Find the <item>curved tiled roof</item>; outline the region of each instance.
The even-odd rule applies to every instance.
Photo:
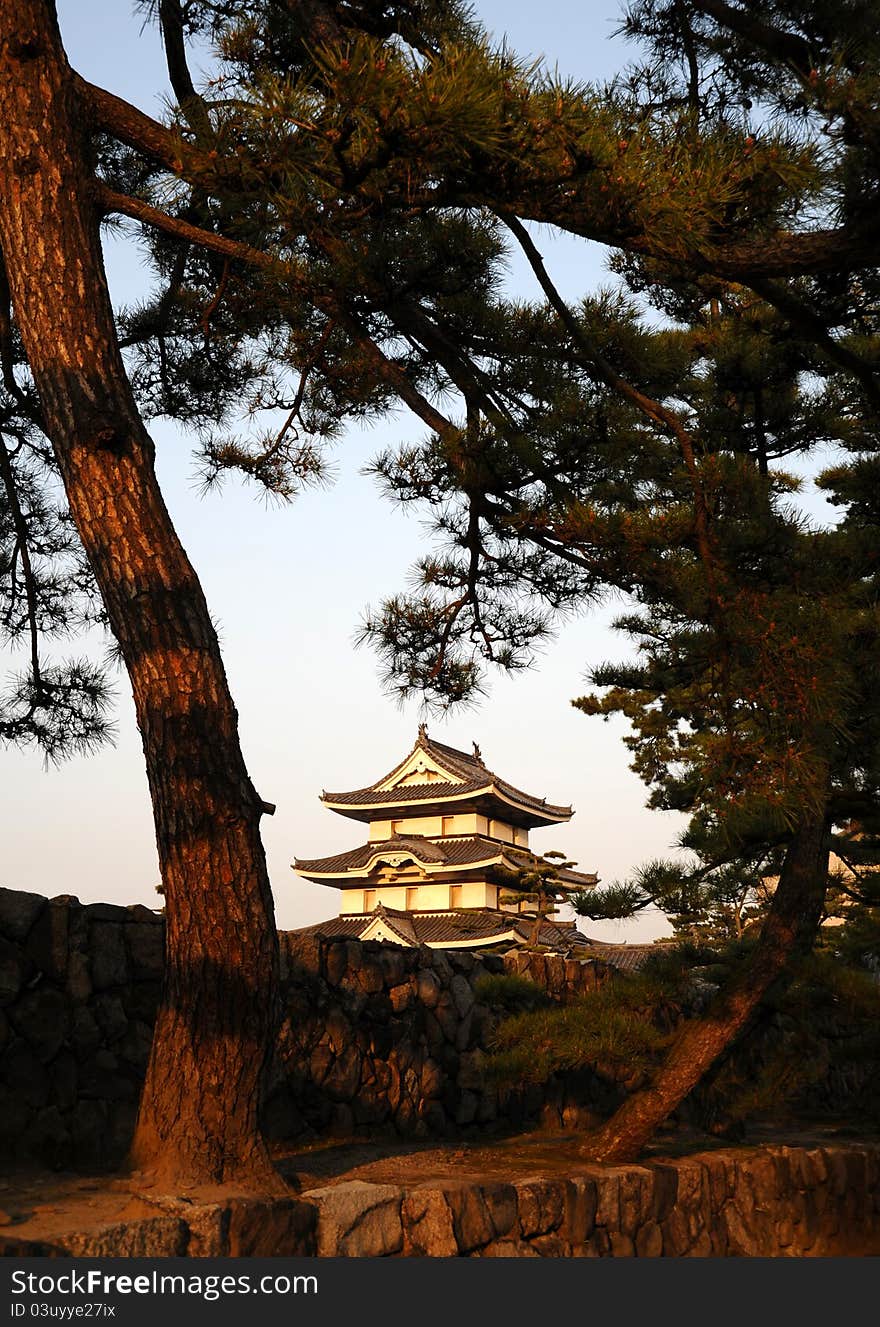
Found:
[[[364,869],[372,858],[389,852],[410,854],[422,863],[445,862],[445,854],[430,840],[420,835],[409,835],[368,843],[343,853],[320,859],[294,859],[294,869],[301,872],[311,871],[319,873]]]
[[[380,904],[373,913],[338,917],[300,929],[296,934],[312,934],[328,939],[358,939],[378,917],[382,917],[388,927],[405,944],[426,944],[436,946],[470,944],[475,948],[492,946],[506,941],[510,944],[532,944],[535,920],[489,909],[457,910],[429,913],[410,913]],[[545,917],[541,925],[539,944],[543,947],[571,954],[582,959],[594,959],[623,971],[637,971],[651,955],[657,953],[657,945],[648,943],[610,943],[591,939],[578,930],[573,922],[556,922]]]
[[[585,936],[583,938],[587,946],[584,952],[585,957],[594,958],[623,971],[637,971],[651,955],[657,955],[658,949],[654,943],[609,943],[592,940]]]
[[[471,944],[475,947],[482,945],[487,947],[504,942],[515,944],[531,942],[535,920],[488,909],[452,910],[439,912],[413,913],[379,905],[374,912],[353,917],[345,916],[304,928],[302,932],[319,935],[325,938],[360,938],[378,917],[406,944],[424,944],[433,946]],[[539,944],[550,948],[581,951],[587,941],[572,923],[561,923],[542,919]]]
[[[475,744],[473,753],[468,753],[429,738],[425,725],[420,725],[417,739],[412,749],[396,767],[381,779],[377,780],[373,787],[390,780],[403,769],[415,751],[420,748],[431,755],[450,772],[465,780],[485,782],[488,773],[478,749]]]
[[[322,793],[321,800],[329,804],[377,806],[397,805],[403,802],[422,800],[442,800],[459,795],[477,792],[489,788],[485,778],[478,782],[472,780],[460,783],[443,782],[407,785],[385,791],[368,788],[339,793]]]
[[[368,843],[352,850],[320,859],[295,859],[293,866],[298,873],[305,875],[325,875],[340,877],[348,873],[366,870],[371,860],[390,853],[409,855],[422,864],[455,867],[495,863],[505,861],[514,868],[534,861],[533,855],[526,850],[481,835],[452,837],[436,839],[412,834]],[[586,888],[596,883],[597,876],[568,870],[558,873],[566,883]]]
[[[301,873],[332,874],[364,869],[372,859],[390,853],[407,853],[423,864],[468,865],[499,860],[508,845],[479,836],[452,838],[445,840],[430,839],[419,835],[406,835],[368,843],[350,851],[321,859],[294,859],[294,869]]]
[[[472,755],[429,738],[422,727],[417,741],[412,749],[397,766],[369,787],[338,793],[323,792],[322,799],[328,805],[340,807],[390,807],[425,800],[442,800],[480,794],[490,795],[494,793],[538,814],[543,819],[568,820],[573,813],[571,806],[555,805],[515,787],[495,774],[484,765],[477,747]],[[458,777],[462,782],[413,784],[391,789],[383,789],[381,785],[389,782],[401,771],[417,749],[422,749],[449,773]]]

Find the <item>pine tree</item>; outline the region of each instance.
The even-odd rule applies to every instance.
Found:
[[[516,905],[517,911],[533,917],[534,924],[530,940],[532,947],[540,944],[541,927],[544,918],[556,915],[560,903],[566,902],[578,892],[564,874],[577,864],[565,858],[565,854],[552,850],[540,855],[530,854],[530,860],[524,863],[499,896],[501,906]]]
[[[655,860],[638,867],[630,878],[573,896],[570,901],[576,913],[591,920],[630,919],[646,908],[660,909],[671,923],[676,939],[705,947],[719,946],[742,940],[748,934],[754,934],[766,914],[779,872],[778,849],[769,853],[762,852],[756,860],[743,858],[718,864],[714,861]]]
[[[703,78],[698,55],[714,45],[675,25],[681,7],[662,8],[667,49],[630,81],[651,126],[662,132],[639,144],[641,163],[657,161],[656,186],[670,194],[668,229],[634,233],[616,265],[633,292],[649,299],[672,325],[650,332],[621,297],[566,307],[551,280],[534,243],[517,219],[506,217],[548,299],[545,326],[554,314],[565,348],[554,353],[539,316],[510,308],[506,322],[507,380],[541,423],[530,431],[529,410],[520,413],[513,457],[503,448],[502,430],[489,415],[473,450],[485,467],[470,488],[451,476],[445,448],[430,441],[423,449],[379,461],[395,497],[439,505],[438,530],[453,537],[447,558],[421,563],[424,594],[389,602],[382,617],[366,624],[402,688],[457,696],[478,683],[481,659],[516,667],[548,625],[541,606],[557,613],[609,585],[630,594],[638,608],[618,624],[636,639],[640,661],[594,670],[602,692],[575,703],[588,714],[624,713],[633,726],[634,766],[653,789],[651,804],[693,814],[685,844],[699,852],[706,882],[779,850],[785,855],[753,958],[704,1021],[683,1031],[663,1068],[587,1145],[594,1156],[628,1156],[749,1024],[763,995],[812,940],[823,909],[831,829],[878,807],[876,529],[872,519],[877,429],[875,255],[865,247],[866,214],[846,200],[872,187],[872,123],[857,89],[871,88],[877,41],[847,51],[853,73],[847,97],[828,94],[829,79],[807,74],[807,116],[823,115],[834,152],[805,145],[813,169],[783,188],[754,187],[747,209],[728,195],[720,212],[692,173],[690,195],[678,206],[675,153],[686,149],[696,170],[716,144],[737,140],[742,155],[760,150],[734,89],[743,88],[735,60]],[[825,447],[837,447],[844,459],[820,478],[845,515],[834,530],[811,528],[788,501],[779,459],[797,452],[817,473]],[[779,233],[808,199],[816,213],[840,198],[838,252],[819,256],[831,232]],[[552,219],[568,229],[598,233],[568,214],[575,188]],[[670,76],[668,41],[676,38],[686,78]],[[768,98],[784,99],[766,70],[775,52],[761,53]],[[523,215],[549,219],[548,207],[516,202]],[[835,30],[824,63],[842,61]]]
[[[20,344],[70,511],[132,681],[154,802],[169,928],[169,975],[135,1141],[141,1163],[205,1179],[268,1173],[255,1122],[260,1071],[271,1034],[277,958],[255,793],[242,763],[233,708],[207,608],[158,493],[143,417],[166,410],[202,429],[206,479],[234,467],[284,498],[321,472],[320,442],[347,420],[406,403],[430,431],[430,439],[376,465],[397,498],[429,504],[448,546],[422,563],[423,595],[395,600],[368,626],[401,687],[459,700],[479,684],[480,660],[521,668],[556,616],[614,587],[634,598],[630,627],[645,646],[640,667],[596,674],[605,692],[582,709],[626,712],[636,725],[638,763],[661,802],[693,811],[692,844],[720,861],[771,840],[787,851],[749,991],[731,993],[732,1020],[683,1051],[647,1114],[598,1148],[606,1156],[633,1150],[683,1086],[749,1018],[756,994],[809,934],[821,909],[829,825],[866,816],[876,804],[875,453],[875,109],[876,38],[866,29],[852,52],[818,6],[773,6],[757,30],[738,5],[641,6],[632,23],[657,43],[657,60],[610,91],[568,85],[490,46],[461,5],[432,0],[387,5],[162,1],[146,6],[161,23],[177,111],[165,126],[68,69],[49,0],[4,5],[1,241]],[[522,220],[541,220],[620,248],[630,291],[564,304]],[[850,451],[824,481],[846,515],[834,532],[808,532],[788,508],[773,454],[799,447],[798,426]],[[112,215],[145,227],[160,284],[155,296],[114,326],[102,270],[97,227]],[[513,304],[498,293],[507,244],[519,245],[546,297],[543,305]],[[222,75],[198,91],[187,68],[186,39],[208,36],[223,56]],[[229,405],[238,397],[276,423],[257,438],[229,433]],[[100,734],[100,694],[75,679],[71,695],[86,737]],[[659,302],[674,325],[657,333],[641,318],[645,297]],[[760,127],[748,120],[746,89],[762,88]],[[792,41],[807,44],[812,64],[792,61]]]
[[[373,146],[354,123],[323,135],[301,132],[322,105],[336,113],[322,42],[332,44],[343,76],[342,22],[362,25],[352,43],[421,92],[414,137],[423,140],[425,115],[448,133],[464,103],[475,126],[483,103],[473,78],[467,91],[431,47],[469,29],[455,4],[351,5],[158,2],[144,7],[159,21],[178,112],[166,126],[69,69],[52,0],[0,5],[4,36],[0,62],[0,239],[5,277],[0,288],[4,442],[0,537],[6,635],[30,637],[31,667],[0,716],[0,738],[39,743],[51,757],[105,736],[106,684],[84,664],[54,671],[41,658],[40,633],[74,628],[97,594],[131,682],[153,804],[166,913],[166,977],[132,1152],[134,1164],[170,1183],[226,1182],[273,1187],[277,1182],[258,1128],[260,1082],[272,1041],[277,987],[277,938],[258,820],[266,810],[243,766],[234,707],[204,596],[163,504],[145,420],[163,411],[202,429],[207,479],[233,465],[284,498],[321,473],[320,442],[348,418],[383,410],[396,395],[419,401],[440,384],[438,367],[407,330],[385,311],[376,290],[376,270],[408,289],[414,304],[433,298],[453,312],[465,290],[478,292],[499,246],[492,226],[450,215],[415,223],[396,212],[386,223],[351,206],[349,187],[371,172]],[[106,219],[120,214],[152,229],[157,297],[113,320],[98,233]],[[219,42],[243,97],[200,94],[188,70],[186,40],[199,32]],[[255,443],[228,434],[230,406],[241,401],[284,422]],[[504,62],[465,40],[472,69],[488,65],[496,95]],[[58,477],[70,516],[53,512],[46,496]]]

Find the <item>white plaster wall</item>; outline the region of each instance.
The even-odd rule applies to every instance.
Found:
[[[497,887],[484,881],[474,881],[451,887],[451,907],[478,908],[486,907],[493,908],[497,906]]]
[[[484,816],[473,813],[453,812],[446,816],[412,816],[393,822],[389,819],[375,821],[370,825],[369,842],[384,841],[391,837],[392,822],[399,825],[397,832],[401,834],[414,833],[429,837],[443,837],[443,820],[452,821],[447,827],[447,834],[459,835],[468,834],[488,834],[490,821]],[[508,841],[514,841],[511,837],[513,831],[507,826]]]
[[[340,915],[354,915],[373,910],[377,903],[400,910],[445,910],[451,907],[476,908],[497,906],[498,889],[495,885],[482,881],[471,881],[452,886],[448,883],[421,883],[417,886],[379,885],[367,889],[357,888],[348,888],[343,891]],[[368,908],[365,894],[370,894],[374,900]]]
[[[418,817],[414,816],[393,821],[389,820],[375,821],[370,824],[369,842],[388,840],[392,833],[392,823],[397,826],[397,833],[404,835],[408,833],[420,834],[426,837],[440,837],[442,833],[442,826],[441,817],[437,816]]]
[[[493,819],[489,822],[490,826],[489,832],[491,837],[507,842],[512,843],[515,841],[514,834],[514,830],[512,826],[501,821]]]

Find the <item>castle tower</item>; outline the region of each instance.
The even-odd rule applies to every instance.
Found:
[[[428,943],[434,947],[482,946],[504,941],[524,943],[533,923],[518,920],[528,905],[505,902],[504,894],[517,872],[534,860],[529,847],[529,831],[570,821],[573,808],[557,805],[517,789],[487,768],[476,744],[470,754],[431,739],[422,724],[414,747],[396,767],[368,787],[341,793],[323,793],[321,800],[330,810],[368,825],[366,844],[332,857],[294,861],[294,870],[306,879],[342,890],[342,906],[334,933],[345,933],[363,939],[387,939],[404,944]],[[586,889],[597,883],[597,876],[568,869],[559,876],[571,889]],[[547,920],[554,936],[563,926]]]

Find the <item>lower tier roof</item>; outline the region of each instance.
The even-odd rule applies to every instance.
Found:
[[[406,946],[427,945],[431,947],[472,947],[489,948],[497,945],[514,946],[530,941],[534,933],[534,919],[489,909],[458,909],[417,912],[405,911],[379,904],[372,913],[342,916],[301,930],[328,938],[368,939],[374,937],[369,933],[379,930],[392,933],[386,937]],[[560,923],[542,919],[539,943],[546,947],[567,952],[583,943],[584,938],[572,923]]]
[[[381,938],[408,948],[423,945],[433,948],[506,949],[534,943],[534,919],[490,909],[457,909],[426,912],[409,912],[380,905],[371,913],[337,917],[300,929],[296,934],[313,934],[328,940]],[[637,970],[657,947],[652,944],[613,944],[589,939],[571,922],[561,922],[543,918],[538,940],[542,948],[571,957],[595,959],[622,970]]]

